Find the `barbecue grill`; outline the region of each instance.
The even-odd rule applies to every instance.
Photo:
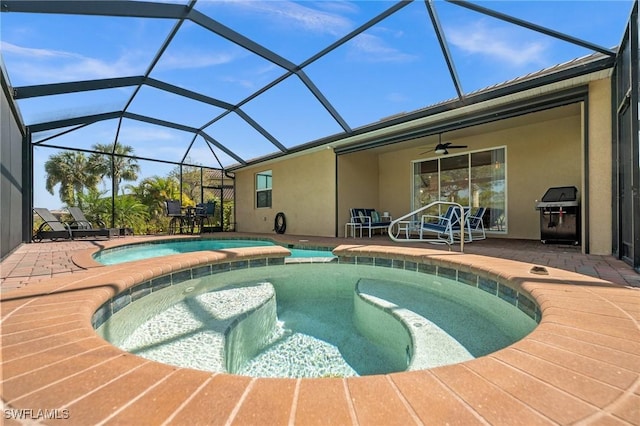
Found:
[[[536,207],[540,212],[540,222],[541,242],[544,243],[550,242],[569,243],[576,245],[580,244],[580,205],[577,188],[572,186],[566,186],[564,187],[553,187],[548,189]]]

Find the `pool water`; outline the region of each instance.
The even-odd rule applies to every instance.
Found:
[[[406,366],[405,359],[395,360],[382,342],[376,342],[368,339],[359,332],[352,320],[353,312],[353,300],[347,297],[333,298],[307,298],[301,293],[298,298],[281,300],[278,303],[278,322],[271,338],[262,351],[242,365],[232,373],[256,377],[343,377],[387,373],[404,370]]]
[[[536,327],[536,322],[513,306],[479,289],[445,278],[417,272],[369,266],[330,263],[273,266],[233,271],[190,280],[153,293],[125,307],[100,327],[97,331],[113,344],[142,357],[177,366],[258,377],[341,377],[387,373],[407,370],[412,355],[421,357],[426,368],[461,362],[496,351],[522,338]],[[388,327],[386,321],[399,322],[390,315],[381,319],[378,309],[360,308],[354,294],[357,284],[366,278],[384,284],[375,295],[389,300],[393,310],[408,309],[425,320],[424,332],[428,341],[438,342],[420,354],[409,354],[405,327]],[[229,369],[229,351],[225,352],[225,331],[233,324],[239,329],[238,318],[246,318],[247,309],[262,308],[251,316],[256,320],[239,333],[255,333],[245,338],[250,342],[260,341],[260,350],[238,357],[242,360]],[[397,331],[390,338],[381,339],[363,330],[363,326]],[[274,301],[272,313],[269,304],[260,304],[271,297]],[[241,352],[244,345],[240,344],[233,347]]]
[[[94,255],[94,259],[98,262],[106,265],[110,265],[162,256],[198,251],[215,250],[221,250],[231,248],[253,247],[264,246],[274,246],[274,242],[259,240],[213,239],[199,239],[197,240],[169,241],[146,244],[134,244],[102,250]],[[291,257],[300,258],[308,258],[319,257],[330,258],[334,257],[330,250],[307,249],[301,248],[291,248],[287,247],[291,252]]]

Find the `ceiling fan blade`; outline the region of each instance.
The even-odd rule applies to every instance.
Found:
[[[428,154],[426,153],[434,152],[441,155],[445,155],[449,154],[448,149],[451,148],[466,148],[469,146],[463,145],[453,145],[452,142],[441,142],[441,134],[439,134],[439,141],[434,148],[428,150],[420,153],[419,155]]]

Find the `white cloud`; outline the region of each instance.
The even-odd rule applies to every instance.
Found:
[[[139,54],[134,51],[126,51],[114,60],[90,57],[71,52],[56,50],[24,47],[2,41],[1,49],[6,58],[12,62],[10,67],[13,76],[19,76],[21,82],[13,82],[21,85],[48,82],[72,81],[129,76],[143,74],[148,66],[148,55]],[[197,51],[181,52],[177,54],[165,53],[157,68],[164,70],[189,69],[201,68],[229,63],[233,61],[243,54],[239,49],[238,52],[206,53]]]
[[[278,73],[282,74],[282,69],[274,64],[269,63],[264,66],[253,70],[244,70],[244,77],[237,74],[233,75],[227,75],[220,78],[225,82],[237,84],[245,88],[255,90],[265,85],[269,81],[273,80],[275,76],[274,73]]]
[[[49,82],[68,81],[135,75],[140,66],[135,66],[137,55],[131,52],[111,61],[84,56],[76,53],[57,50],[24,47],[3,41],[0,48],[6,57],[7,62],[11,61],[12,75],[21,78],[19,84],[36,84],[45,81]]]
[[[385,98],[389,102],[398,104],[400,103],[404,103],[410,100],[410,98],[405,95],[401,93],[395,92],[391,92],[386,95]]]
[[[30,48],[23,47],[4,41],[0,42],[1,49],[5,54],[7,53],[22,57],[26,57],[34,59],[63,58],[72,58],[77,55],[68,52],[44,49]]]
[[[247,78],[240,78],[233,76],[228,75],[223,77],[222,76],[222,81],[226,83],[232,83],[251,90],[256,89],[258,86],[255,81],[252,80]]]
[[[357,2],[341,1],[337,1],[321,0],[312,3],[319,9],[322,9],[326,11],[330,11],[331,13],[350,14],[358,13],[359,9]]]
[[[543,42],[530,40],[523,40],[509,28],[489,28],[484,21],[479,21],[471,25],[456,27],[446,32],[447,40],[466,53],[482,55],[495,59],[511,66],[522,66],[528,64],[540,64],[545,62],[544,57],[547,47]]]
[[[409,62],[418,58],[414,55],[404,53],[397,49],[389,45],[381,38],[371,34],[363,33],[354,38],[350,46],[351,50],[350,55],[351,59],[369,62]]]
[[[226,64],[232,62],[236,59],[237,55],[230,53],[225,53],[207,54],[195,51],[187,52],[183,51],[177,54],[164,53],[161,60],[158,65],[158,69],[166,70],[185,69],[203,68],[211,66]]]
[[[331,1],[323,6],[324,11],[312,8],[302,4],[289,1],[258,1],[228,0],[222,4],[233,6],[239,8],[246,12],[250,12],[261,15],[264,18],[269,19],[278,24],[290,28],[294,27],[318,33],[324,33],[334,35],[343,35],[353,28],[353,23],[348,19],[335,12],[352,11],[354,8],[347,8],[343,7],[339,9],[333,4],[333,8],[329,8]],[[316,4],[322,6],[322,2]]]

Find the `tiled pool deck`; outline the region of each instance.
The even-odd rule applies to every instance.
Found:
[[[429,370],[354,378],[290,379],[253,378],[203,372],[164,365],[122,352],[97,336],[90,324],[95,311],[118,293],[160,275],[217,262],[234,262],[282,255],[284,250],[275,246],[180,255],[115,266],[99,266],[89,255],[98,248],[147,240],[155,237],[131,237],[122,239],[31,244],[21,247],[1,262],[2,395],[4,424],[58,423],[83,425],[94,424],[207,424],[322,424],[397,425],[420,424],[488,424],[511,425],[556,424],[640,424],[640,277],[629,266],[609,256],[582,255],[576,247],[547,246],[531,241],[486,240],[466,245],[464,254],[429,245],[399,246],[385,238],[341,239],[288,236],[277,236],[283,244],[339,245],[342,256],[391,259],[411,263],[441,264],[449,269],[486,275],[529,295],[539,306],[543,317],[537,329],[524,339],[501,351],[464,363]],[[531,274],[531,266],[545,266],[549,275]]]

